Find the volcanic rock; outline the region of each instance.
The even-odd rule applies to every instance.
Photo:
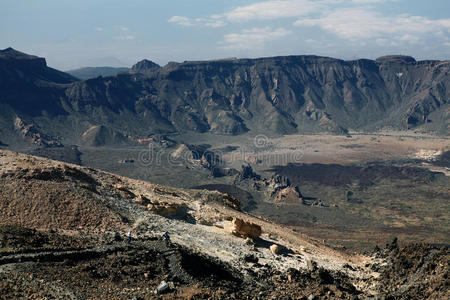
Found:
[[[278,175],[273,175],[266,183],[267,187],[266,192],[271,199],[275,201],[296,201],[294,202],[300,201],[301,203],[303,197],[298,187],[291,184],[290,180],[286,177]]]
[[[38,146],[49,147],[62,147],[63,145],[58,141],[54,138],[46,134],[41,132],[40,128],[34,124],[29,124],[19,117],[16,117],[14,121],[14,127],[20,134],[24,139],[29,141],[33,144]]]
[[[180,216],[185,215],[187,208],[185,205],[176,203],[161,202],[157,202],[155,201],[147,205],[147,209],[156,213],[157,214],[164,216]]]
[[[248,237],[254,239],[258,239],[261,234],[262,231],[260,226],[257,224],[251,222],[247,222],[239,218],[234,217],[232,221],[231,227],[230,230],[232,234],[243,237]]]
[[[270,250],[273,254],[277,255],[281,254],[283,249],[280,245],[274,244],[272,245],[271,245],[269,249],[270,249]]]

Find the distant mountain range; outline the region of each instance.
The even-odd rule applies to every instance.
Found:
[[[0,52],[0,140],[7,144],[23,140],[50,145],[57,142],[83,143],[83,137],[94,132],[105,132],[121,141],[146,137],[156,133],[207,132],[224,135],[237,135],[245,132],[283,134],[329,132],[343,134],[349,130],[372,131],[384,128],[403,129],[418,129],[448,136],[450,128],[450,61],[425,60],[421,62],[406,56],[385,56],[374,61],[366,59],[347,61],[332,58],[315,56],[291,56],[250,59],[235,59],[170,63],[162,67],[148,60],[137,63],[132,69],[113,76],[98,77],[82,81],[72,75],[47,67],[45,59],[30,55],[8,48]]]
[[[119,67],[110,67],[106,66],[104,67],[86,67],[67,71],[67,73],[77,78],[84,80],[95,78],[101,76],[105,77],[106,76],[114,76],[122,72],[126,72],[130,70],[129,68]]]

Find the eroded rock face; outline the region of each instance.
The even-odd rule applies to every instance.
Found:
[[[213,202],[220,203],[227,206],[239,211],[241,210],[241,204],[240,200],[228,194],[221,192],[217,190],[207,194],[204,200],[207,202]]]
[[[376,61],[362,59],[350,61],[314,56],[296,56],[253,59],[171,63],[161,68],[153,62],[145,60],[136,64],[132,71],[112,77],[98,78],[77,82],[72,76],[47,67],[44,59],[26,55],[10,49],[0,51],[0,87],[4,101],[11,109],[12,114],[36,117],[32,121],[41,126],[44,131],[49,130],[43,126],[52,120],[64,129],[54,134],[65,136],[71,129],[76,130],[80,139],[82,132],[75,126],[67,129],[68,124],[56,118],[48,119],[47,113],[52,116],[69,116],[78,124],[83,121],[144,137],[148,134],[191,131],[233,135],[246,132],[290,134],[298,132],[321,132],[346,133],[346,129],[365,130],[379,129],[388,126],[398,129],[422,127],[427,130],[448,133],[448,112],[450,84],[448,73],[450,69],[450,61],[416,61],[412,58],[395,56],[380,58]]]
[[[223,201],[229,206],[239,211],[241,210],[241,204],[240,200],[228,194],[223,194]]]
[[[281,189],[276,192],[273,198],[273,200],[278,202],[283,201],[302,201],[302,196],[297,186],[290,186]]]
[[[135,197],[135,194],[131,191],[125,186],[121,184],[115,184],[114,187],[122,196],[126,198],[131,199]]]
[[[234,217],[232,221],[232,225],[230,229],[231,233],[242,237],[248,237],[253,239],[257,239],[261,234],[262,230],[261,228],[262,227],[257,224],[251,222],[247,222],[239,218]]]
[[[242,165],[242,170],[238,175],[236,179],[236,180],[240,181],[247,180],[253,180],[257,181],[261,180],[261,176],[259,174],[255,173],[251,165],[249,164],[245,164],[247,165]]]
[[[50,147],[62,147],[63,145],[53,137],[41,132],[40,128],[34,124],[25,122],[24,120],[17,116],[14,121],[14,126],[15,128],[25,140],[26,140],[37,146]]]
[[[278,175],[275,175],[268,179],[262,177],[258,174],[254,172],[250,164],[242,165],[242,171],[236,176],[235,181],[237,183],[244,181],[249,181],[253,189],[258,190],[262,187],[264,188],[268,199],[279,202],[284,201],[303,202],[303,197],[298,186],[292,185],[289,179],[286,177]]]
[[[151,202],[150,201],[147,197],[143,195],[139,195],[135,200],[136,203],[143,205],[147,205]]]
[[[147,208],[151,211],[163,216],[184,216],[186,213],[187,209],[186,205],[177,203],[161,202],[156,202],[156,201],[147,205]]]
[[[287,200],[296,201],[302,201],[303,197],[298,187],[291,184],[290,180],[286,177],[278,175],[274,175],[271,179],[266,181],[267,188],[266,192],[270,198],[275,201],[289,201]]]

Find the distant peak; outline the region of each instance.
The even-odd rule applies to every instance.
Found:
[[[409,56],[401,55],[390,55],[386,56],[383,56],[376,59],[377,62],[382,63],[390,62],[403,63],[416,63],[416,61],[413,57]]]
[[[11,47],[9,47],[3,50],[0,50],[0,54],[3,55],[28,55],[24,53],[16,50]]]
[[[27,54],[14,49],[11,47],[9,47],[3,50],[0,50],[0,58],[7,59],[43,59],[36,56]]]
[[[153,71],[158,69],[161,68],[160,66],[152,61],[145,59],[144,59],[133,65],[132,70],[138,72],[140,72]]]

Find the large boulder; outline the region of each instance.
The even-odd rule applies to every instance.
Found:
[[[284,248],[279,245],[275,244],[271,245],[269,249],[270,249],[270,250],[273,254],[278,255],[282,253],[283,249]]]
[[[260,226],[257,224],[251,222],[247,222],[239,218],[234,217],[232,221],[232,225],[230,230],[232,234],[243,237],[248,237],[253,239],[257,239],[261,234],[262,231]]]

